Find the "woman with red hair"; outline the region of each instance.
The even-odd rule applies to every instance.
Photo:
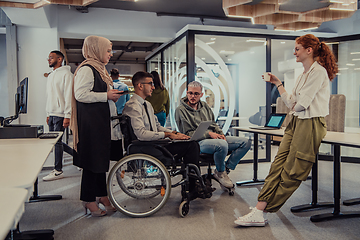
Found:
[[[275,75],[269,73],[270,77],[270,82],[276,85],[283,101],[290,108],[291,120],[286,128],[276,156],[272,164],[264,185],[258,196],[258,202],[249,214],[235,220],[236,224],[242,226],[263,226],[267,223],[266,212],[277,212],[292,194],[308,176],[314,162],[322,140],[326,136],[327,128],[324,117],[329,114],[329,109],[330,89],[329,82],[334,79],[338,70],[335,57],[327,45],[312,34],[308,34],[295,39],[295,51],[296,61],[302,63],[305,71],[299,76],[296,82],[291,94],[286,92],[282,83]]]

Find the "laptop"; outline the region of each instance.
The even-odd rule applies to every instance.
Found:
[[[201,122],[195,131],[193,135],[190,139],[182,140],[173,140],[173,142],[184,141],[196,141],[201,139],[202,138],[209,127],[213,122],[211,121],[204,121],[202,122]]]
[[[267,130],[280,129],[282,125],[283,121],[284,121],[287,114],[279,113],[272,113],[268,119],[265,125],[266,126],[260,127],[249,127],[250,129],[254,129]]]

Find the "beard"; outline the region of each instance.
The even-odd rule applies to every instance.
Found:
[[[55,61],[51,64],[49,64],[49,67],[52,68],[56,65],[57,65],[58,61]]]
[[[195,101],[191,102],[192,101],[188,100],[188,104],[189,106],[194,108],[195,107],[198,105],[199,101]]]

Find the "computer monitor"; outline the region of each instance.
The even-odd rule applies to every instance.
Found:
[[[13,116],[7,117],[2,120],[2,125],[5,127],[20,127],[29,126],[31,125],[15,124],[10,124],[10,123],[18,118],[19,114],[23,114],[27,113],[27,109],[28,83],[28,78],[26,77],[20,82],[19,86],[15,95],[15,115]]]
[[[19,97],[18,102],[16,105],[16,112],[23,114],[26,114],[27,112],[27,105],[28,87],[28,79],[27,77],[21,81],[18,88],[17,89],[17,93]]]

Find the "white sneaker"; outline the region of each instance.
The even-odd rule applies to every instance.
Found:
[[[48,176],[43,177],[43,180],[46,181],[50,181],[60,179],[64,177],[63,171],[57,171],[55,168],[54,170],[47,175]]]
[[[213,175],[220,183],[220,184],[224,186],[224,187],[231,188],[234,186],[232,182],[228,176],[226,172],[227,171],[222,172],[218,172],[215,168],[215,171]]]
[[[252,211],[246,215],[242,217],[238,217],[237,220],[233,221],[235,222],[235,224],[242,226],[266,226],[264,225],[268,222],[265,216],[266,216],[266,212],[265,214],[262,210],[258,210],[255,206],[254,208],[249,208],[253,210]]]

